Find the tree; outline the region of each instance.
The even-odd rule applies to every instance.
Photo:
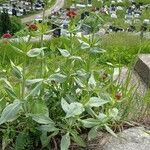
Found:
[[[4,34],[5,33],[9,30],[11,30],[11,23],[10,18],[7,12],[5,11],[3,11],[0,15],[0,35]]]

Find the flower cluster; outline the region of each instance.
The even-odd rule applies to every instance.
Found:
[[[73,18],[77,15],[75,11],[71,10],[69,11],[68,11],[66,15],[71,18]]]
[[[37,31],[38,28],[36,24],[30,24],[29,26],[29,30],[32,31]]]
[[[2,37],[5,38],[11,38],[13,36],[9,33],[5,33],[5,35],[4,33]]]

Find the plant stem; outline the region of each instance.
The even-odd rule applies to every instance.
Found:
[[[40,70],[41,68],[40,74],[41,72],[40,77],[43,77],[44,73],[43,66],[44,68],[44,63],[43,59],[44,55],[44,52],[42,51],[41,55],[41,59]],[[45,7],[43,10],[42,23],[42,31],[43,29],[45,17]],[[43,34],[45,33],[42,33],[41,36],[41,47],[43,47],[43,40],[44,42],[43,38]]]
[[[25,94],[25,83],[26,79],[25,76],[26,62],[26,58],[25,56],[25,60],[23,64],[23,68],[22,75],[23,76],[22,83],[22,87],[21,98],[23,101]]]

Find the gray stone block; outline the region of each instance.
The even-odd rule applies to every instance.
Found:
[[[150,54],[141,54],[140,56],[139,54],[138,61],[136,63],[134,68],[135,70],[146,84],[148,87],[149,89],[150,87]]]
[[[103,147],[102,150],[150,150],[150,135],[148,134],[149,130],[146,131],[143,127],[139,127],[135,128],[132,128],[125,130],[122,132],[118,134],[118,138],[112,137],[111,137]],[[100,149],[95,149],[98,150]]]

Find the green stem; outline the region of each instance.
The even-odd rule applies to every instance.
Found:
[[[26,78],[25,77],[25,73],[26,69],[25,71],[26,67],[25,69],[26,65],[26,57],[25,60],[23,64],[23,68],[22,75],[23,76],[22,81],[22,86],[21,99],[23,100],[25,96],[25,84]]]
[[[44,52],[42,52],[41,54],[41,58],[40,71],[41,69],[40,74],[41,72],[40,77],[43,77],[44,73],[43,66],[44,68]],[[43,28],[45,17],[45,7],[43,10],[42,23],[42,28]],[[44,40],[43,39],[44,37],[42,32],[41,37],[41,47],[43,47],[43,42]]]

